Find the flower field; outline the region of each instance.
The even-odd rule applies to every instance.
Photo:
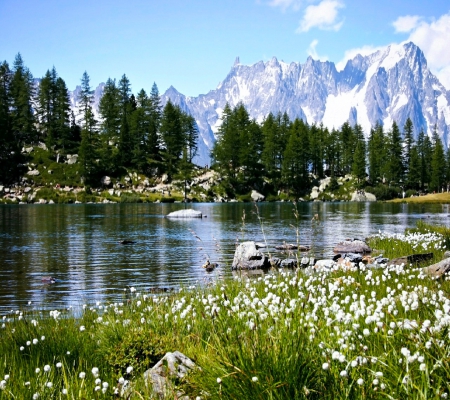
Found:
[[[445,399],[450,394],[450,284],[447,277],[437,280],[425,275],[421,266],[398,266],[370,269],[362,265],[346,271],[338,269],[316,272],[305,270],[275,271],[253,280],[241,278],[216,282],[206,287],[185,287],[175,294],[165,295],[139,293],[129,287],[121,303],[87,305],[74,309],[45,312],[32,309],[12,312],[2,317],[0,333],[0,399],[94,399],[113,398],[152,399],[152,388],[144,381],[143,372],[152,366],[168,351],[181,351],[199,366],[183,380],[175,382],[176,389],[195,399]],[[400,245],[397,256],[402,256],[406,245],[417,251],[429,251],[442,258],[446,238],[440,233],[410,233],[392,238],[386,234],[373,238],[379,250],[385,252]],[[172,399],[180,398],[173,392]]]

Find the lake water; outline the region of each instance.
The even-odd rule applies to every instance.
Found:
[[[272,254],[274,245],[298,242],[312,246],[316,257],[330,257],[335,244],[347,238],[364,238],[379,231],[403,233],[405,228],[415,226],[418,219],[425,219],[431,223],[450,224],[449,205],[416,205],[381,203],[297,203],[295,212],[293,203],[259,203],[257,209],[254,204],[234,203],[207,203],[188,205],[207,216],[201,219],[177,220],[164,218],[170,212],[184,208],[183,204],[30,205],[0,206],[0,315],[8,311],[27,308],[30,301],[33,308],[51,309],[62,308],[100,301],[117,301],[124,297],[124,289],[134,286],[140,292],[156,287],[177,288],[181,285],[203,284],[219,276],[231,276],[231,264],[236,243],[247,240],[266,241]],[[208,257],[220,267],[212,273],[207,273],[201,266]],[[46,284],[41,279],[48,276],[56,278],[56,284]],[[118,242],[123,239],[132,240],[136,244],[122,245]],[[311,221],[317,213],[318,221]]]

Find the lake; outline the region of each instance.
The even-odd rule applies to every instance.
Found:
[[[156,288],[177,288],[181,285],[202,285],[220,276],[231,276],[231,264],[236,243],[247,240],[266,242],[272,255],[280,255],[272,250],[275,245],[298,242],[312,246],[316,258],[330,257],[335,244],[347,238],[364,238],[378,232],[403,233],[406,227],[413,227],[420,218],[432,223],[450,224],[449,205],[416,205],[385,203],[359,203],[353,202],[327,203],[317,202],[296,204],[279,202],[254,204],[244,203],[200,203],[187,206],[201,211],[207,217],[200,219],[178,220],[164,218],[169,212],[184,208],[184,204],[130,204],[24,205],[0,205],[0,316],[9,311],[31,307],[41,309],[58,309],[95,302],[118,301],[124,297],[124,289],[134,287],[140,291]],[[201,266],[208,257],[220,265],[213,273],[207,273]],[[56,284],[47,284],[41,280],[49,275],[57,279]],[[123,245],[118,242],[123,239],[132,240],[135,244]],[[312,218],[317,214],[318,220]]]

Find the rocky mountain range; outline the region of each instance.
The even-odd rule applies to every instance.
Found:
[[[266,62],[261,61],[251,65],[242,65],[237,58],[229,73],[216,89],[196,97],[187,97],[171,86],[162,96],[163,105],[169,99],[196,118],[199,130],[199,152],[195,161],[200,165],[209,164],[209,153],[215,141],[215,136],[221,123],[222,112],[227,102],[232,108],[240,102],[245,105],[251,117],[260,122],[270,113],[287,112],[291,120],[299,116],[309,124],[322,123],[329,128],[340,128],[344,122],[349,121],[351,125],[359,123],[367,136],[375,123],[381,123],[389,130],[394,120],[402,128],[408,116],[412,119],[416,135],[422,129],[430,135],[436,125],[445,146],[449,146],[450,114],[450,93],[429,70],[423,52],[413,42],[389,46],[366,56],[358,55],[347,62],[343,70],[338,71],[334,62],[322,62],[309,57],[304,64],[296,62],[286,63],[273,58]],[[96,105],[101,95],[103,86],[96,88]]]

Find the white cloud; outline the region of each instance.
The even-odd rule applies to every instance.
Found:
[[[402,16],[392,23],[397,33],[405,33],[410,32],[415,28],[416,28],[421,18],[420,16],[416,16],[406,15],[407,16]]]
[[[273,7],[280,7],[285,12],[288,8],[292,8],[294,11],[298,11],[301,7],[303,0],[270,0],[268,4]]]
[[[397,33],[409,33],[408,37],[405,42],[413,41],[423,52],[428,63],[428,66],[432,73],[436,75],[442,84],[449,90],[450,88],[450,53],[448,45],[450,42],[450,12],[430,22],[425,21],[421,16],[406,16],[400,17],[392,23]],[[348,60],[354,58],[357,54],[366,55],[371,54],[381,49],[385,49],[386,45],[381,47],[365,46],[364,47],[351,49],[346,51],[342,60],[336,64],[337,70],[342,70]]]
[[[343,21],[337,21],[339,9],[344,7],[342,2],[335,0],[324,0],[317,5],[311,5],[306,8],[303,18],[300,22],[300,26],[296,30],[297,33],[306,32],[315,27],[325,30],[339,30],[343,23]]]
[[[450,53],[448,45],[450,42],[450,13],[443,15],[438,19],[428,23],[424,21],[417,23],[410,33],[408,40],[419,46],[424,53],[430,69],[449,90],[450,86]]]
[[[328,59],[328,57],[326,56],[322,56],[318,54],[316,48],[319,42],[317,39],[314,39],[310,44],[307,50],[307,54],[313,58],[314,60],[327,61]]]

